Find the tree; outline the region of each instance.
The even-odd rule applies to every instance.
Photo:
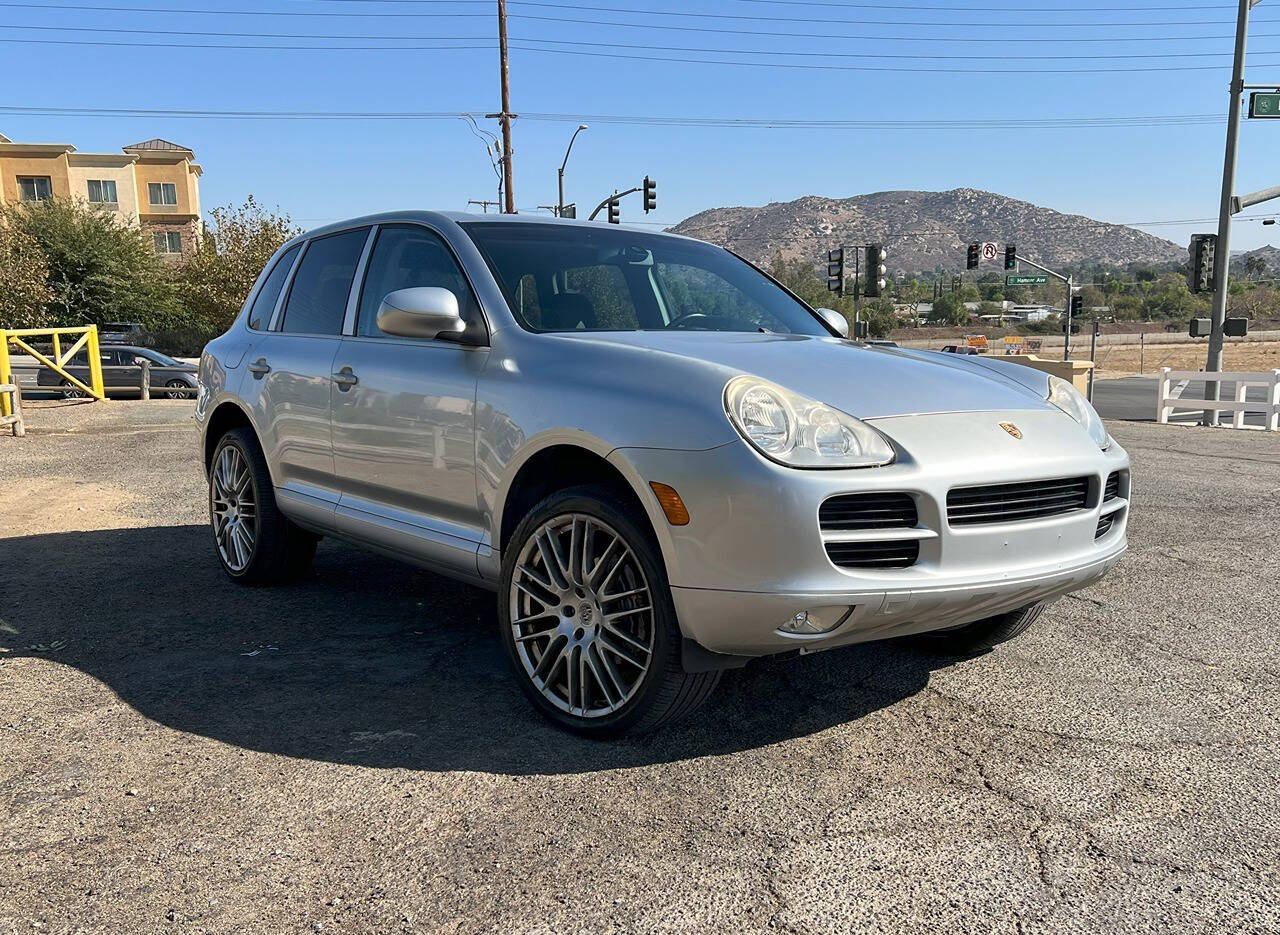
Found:
[[[1262,256],[1254,254],[1247,256],[1245,263],[1246,275],[1251,279],[1260,279],[1267,269],[1267,262]]]
[[[960,296],[954,293],[944,293],[934,304],[928,318],[931,324],[963,325],[969,322],[970,314]]]
[[[137,321],[152,330],[171,326],[182,318],[182,309],[168,271],[140,230],[119,224],[113,212],[84,202],[57,199],[13,204],[2,209],[0,223],[35,242],[47,262],[47,282],[50,292],[46,308],[46,323],[51,326],[76,326],[88,323],[102,324],[111,321]]]
[[[46,327],[50,322],[49,304],[52,298],[52,291],[48,285],[49,267],[37,241],[29,235],[16,228],[0,224],[0,328],[16,329]]]
[[[238,313],[260,273],[270,258],[281,245],[301,231],[287,215],[276,214],[264,208],[250,195],[241,206],[228,205],[211,210],[212,230],[203,240],[200,248],[178,272],[178,288],[189,313],[192,326],[212,336],[225,330]]]

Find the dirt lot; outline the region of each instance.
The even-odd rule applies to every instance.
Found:
[[[1152,344],[1143,349],[1136,345],[1116,345],[1098,348],[1098,372],[1108,377],[1125,376],[1141,374],[1156,375],[1162,366],[1176,370],[1198,371],[1205,369],[1207,349],[1204,341],[1194,344]],[[1280,342],[1228,342],[1224,347],[1224,370],[1253,372],[1280,369]],[[1062,356],[1045,352],[1042,356]],[[1059,341],[1057,352],[1062,349]]]
[[[1280,440],[1263,434],[1124,423],[1111,428],[1134,457],[1136,501],[1131,554],[1103,584],[1059,603],[1022,639],[980,659],[938,661],[902,644],[870,645],[732,672],[696,719],[651,739],[602,745],[564,736],[534,716],[507,675],[489,595],[326,541],[310,580],[289,589],[250,592],[225,582],[212,556],[186,403],[113,403],[34,411],[28,438],[0,444],[0,932],[791,931],[1280,932],[1280,565],[1274,528],[1280,500]]]

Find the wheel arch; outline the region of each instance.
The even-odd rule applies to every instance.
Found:
[[[229,399],[221,402],[210,412],[205,422],[202,451],[202,462],[207,476],[218,441],[229,431],[241,427],[249,428],[257,439],[257,430],[248,412],[237,402]]]
[[[520,521],[535,504],[556,491],[582,485],[598,485],[608,488],[637,511],[637,519],[643,519],[645,528],[653,537],[665,562],[668,551],[656,527],[652,510],[643,483],[625,463],[619,463],[612,450],[593,439],[573,437],[546,438],[545,443],[524,453],[497,499],[498,508],[494,520],[495,543],[499,552],[505,550]]]

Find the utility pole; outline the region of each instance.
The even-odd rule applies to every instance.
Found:
[[[1064,275],[1027,258],[1020,254],[1016,254],[1016,262],[1025,263],[1063,282],[1066,287],[1066,294],[1063,319],[1066,331],[1064,349],[1064,361],[1071,359],[1071,300],[1074,288],[1073,279],[1073,274]]]
[[[501,122],[503,146],[503,170],[505,213],[512,214],[516,213],[514,205],[511,121],[514,115],[510,111],[509,66],[506,0],[497,0],[497,8],[499,39],[501,97],[501,113],[497,114]]]
[[[482,207],[482,212],[487,214],[487,210],[490,205],[497,207],[500,207],[501,203],[497,201],[485,200],[478,200],[472,199],[467,201],[468,205],[478,205]]]
[[[1232,196],[1234,192],[1239,133],[1244,87],[1244,75],[1249,12],[1259,0],[1239,0],[1225,150],[1217,245],[1215,251],[1216,267],[1206,370],[1210,372],[1222,371],[1223,333],[1228,295]],[[1216,381],[1206,382],[1206,399],[1216,400],[1220,399],[1220,384]],[[1206,409],[1202,423],[1208,425],[1218,423],[1218,410]]]

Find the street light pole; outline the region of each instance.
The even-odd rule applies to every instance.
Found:
[[[567,163],[572,147],[577,135],[582,131],[588,129],[588,125],[584,123],[579,125],[574,132],[566,149],[565,155],[561,165],[558,171],[558,184],[559,188],[557,212],[557,217],[563,216],[563,211],[565,206],[564,183],[564,174]]]
[[[1223,354],[1223,332],[1228,295],[1232,196],[1234,191],[1240,121],[1243,99],[1245,62],[1249,11],[1260,0],[1239,0],[1233,70],[1230,89],[1230,106],[1228,118],[1217,243],[1215,247],[1215,267],[1214,292],[1206,369],[1209,373],[1221,371]],[[1216,381],[1208,381],[1206,385],[1206,399],[1217,401],[1220,397],[1220,384]],[[1217,424],[1219,410],[1205,409],[1204,424]]]

